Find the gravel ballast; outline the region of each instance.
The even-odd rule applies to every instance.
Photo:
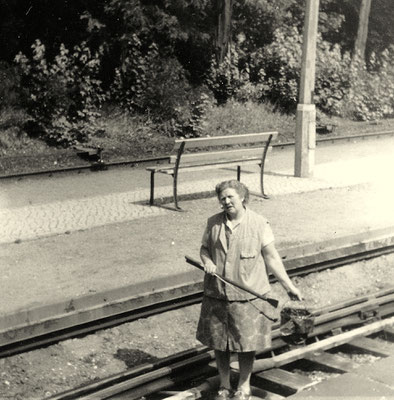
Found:
[[[160,314],[146,319],[142,319],[80,338],[67,340],[58,344],[0,360],[0,399],[41,399],[96,380],[125,371],[129,368],[146,362],[150,362],[200,345],[194,337],[199,313],[199,304]],[[381,289],[389,287],[394,280],[394,254],[388,255],[312,274],[293,280],[304,294],[307,308],[322,307],[353,297],[375,292]],[[277,283],[273,285],[272,294],[279,298],[282,305],[288,299],[281,286]]]

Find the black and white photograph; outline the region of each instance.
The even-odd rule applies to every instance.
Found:
[[[384,400],[394,400],[394,0],[0,0],[0,400]]]

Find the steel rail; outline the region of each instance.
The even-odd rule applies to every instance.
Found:
[[[61,341],[72,337],[84,335],[103,329],[108,328],[138,319],[200,302],[202,298],[203,285],[202,280],[202,274],[198,271],[198,275],[190,275],[195,272],[191,270],[191,274],[183,274],[179,276],[174,276],[153,282],[118,289],[110,292],[93,295],[83,298],[45,307],[0,318],[1,328],[0,333],[0,357],[5,357]],[[336,267],[347,264],[354,261],[390,253],[394,251],[394,228],[388,228],[375,231],[288,249],[281,251],[285,266],[290,276],[294,276]],[[270,279],[274,283],[274,278],[271,274]]]
[[[196,365],[193,363],[185,363],[184,366],[190,370],[189,374],[176,375],[176,369],[169,368],[170,374],[170,382],[173,381],[173,385],[169,385],[169,380],[163,377],[159,380],[147,380],[146,384],[135,386],[133,382],[124,382],[120,387],[116,385],[112,387],[108,387],[104,392],[93,393],[86,398],[82,397],[81,400],[104,398],[116,398],[118,394],[126,395],[128,399],[136,399],[153,395],[159,391],[171,389],[175,389],[175,385],[181,383],[190,382],[198,377],[202,380],[214,376],[216,372],[211,365]],[[279,361],[284,358],[293,362],[314,351],[317,343],[323,343],[324,339],[310,342],[305,346],[311,346],[311,350],[299,353],[295,355],[291,354],[293,348],[288,348],[284,351],[287,345],[278,338],[274,340],[275,347],[269,350],[279,352],[279,356],[271,355],[272,359],[262,358],[256,360],[256,371],[261,371],[289,363]],[[359,336],[357,327],[361,326],[365,326],[365,323],[358,324],[356,318],[350,319],[342,318],[342,320],[337,320],[337,325],[341,325],[341,329],[351,325],[352,327],[351,331],[345,333],[346,338],[332,345],[325,345],[324,350],[326,350],[346,343]],[[387,324],[391,324],[394,322],[392,317],[394,305],[391,303],[389,312],[386,311],[391,317],[378,319],[366,325],[367,327],[374,324],[378,325],[378,329],[368,330],[369,334],[376,332],[384,326],[387,319]],[[320,334],[314,334],[315,339],[319,336],[323,338],[327,336],[331,332],[327,326],[325,329],[320,329]],[[341,330],[333,336],[339,336],[344,333]],[[352,334],[352,329],[357,332]]]
[[[121,325],[125,323],[134,321],[138,319],[150,317],[154,315],[199,303],[202,298],[202,292],[196,293],[186,294],[179,299],[175,298],[164,302],[159,302],[136,309],[131,310],[131,311],[84,323],[77,323],[66,329],[54,330],[47,334],[42,334],[38,336],[32,335],[27,335],[25,339],[16,341],[6,345],[0,346],[0,358],[8,357],[17,354],[60,342],[74,337],[78,337],[96,332],[97,331]],[[11,329],[9,332],[2,332],[3,336],[7,335],[12,338],[13,333]],[[140,301],[136,299],[137,304]],[[54,319],[58,318],[54,315]],[[169,292],[173,291],[170,288]]]
[[[155,157],[137,159],[121,160],[98,163],[92,163],[88,165],[78,165],[70,167],[66,167],[44,170],[38,170],[34,171],[0,175],[0,180],[11,179],[19,179],[19,178],[36,176],[49,175],[60,173],[79,172],[84,170],[89,171],[93,170],[98,171],[112,167],[117,167],[131,165],[147,164],[155,162],[156,163],[160,162],[164,163],[169,161],[169,156],[162,155]],[[325,143],[332,143],[363,139],[377,139],[384,136],[394,136],[394,131],[388,130],[390,131],[371,132],[367,132],[363,134],[339,136],[335,136],[324,138],[319,138],[316,140],[316,144]],[[280,150],[280,149],[294,146],[294,142],[280,142],[278,143],[273,143],[272,148]],[[27,156],[19,156],[20,158],[25,157],[29,157]]]
[[[213,351],[205,347],[193,349],[181,353],[182,359],[178,360],[174,354],[173,360],[165,359],[161,362],[131,369],[122,374],[118,374],[100,381],[53,396],[50,400],[95,399],[105,399],[115,397],[121,394],[126,395],[128,399],[135,399],[172,388],[179,383],[200,377],[204,379],[215,375],[216,371],[211,364],[214,356]],[[316,316],[314,330],[308,336],[307,346],[319,341],[315,338],[323,338],[329,334],[331,336],[339,327],[342,334],[342,329],[358,327],[372,324],[376,321],[386,321],[394,315],[394,287],[370,295],[352,299],[313,311]],[[279,360],[284,358],[283,353],[294,350],[282,339],[279,323],[273,325],[272,338],[272,347],[256,355],[256,365],[263,369],[268,369],[279,365]],[[378,312],[369,318],[364,318],[366,308],[371,309],[371,307]],[[291,355],[291,362],[301,358],[304,352],[297,355]],[[346,340],[341,342],[342,344],[352,339],[352,335],[348,334]],[[275,352],[279,352],[279,357],[275,356]],[[326,345],[325,349],[331,347]]]
[[[394,136],[394,131],[388,130],[389,131],[371,132],[367,132],[363,134],[350,135],[338,136],[334,136],[316,139],[316,144],[318,145],[322,143],[328,143],[343,142],[361,139],[361,140],[368,139],[378,139],[385,136]],[[274,143],[271,147],[277,148],[294,146],[295,142],[285,142],[281,143]]]

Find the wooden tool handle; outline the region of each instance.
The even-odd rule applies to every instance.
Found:
[[[232,285],[249,293],[261,299],[266,301],[274,307],[277,308],[279,303],[278,300],[271,298],[263,296],[256,292],[250,288],[244,286],[232,280],[222,276],[215,273],[213,275],[219,278],[227,283]],[[204,268],[200,262],[194,259],[187,256],[185,256],[187,262],[192,265],[203,271],[204,271]]]

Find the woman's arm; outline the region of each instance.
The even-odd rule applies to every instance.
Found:
[[[209,253],[208,249],[202,245],[200,249],[200,257],[203,263],[205,272],[211,274],[213,274],[217,272],[217,268],[210,256]]]
[[[200,257],[204,266],[204,269],[206,273],[213,274],[217,271],[216,265],[214,263],[210,255],[208,248],[208,239],[209,235],[208,228],[206,228],[203,235],[201,248],[200,249]]]
[[[281,258],[275,246],[274,242],[273,242],[262,248],[262,253],[266,264],[268,268],[275,276],[289,294],[295,297],[299,300],[303,299],[302,295],[299,289],[295,287],[290,279],[284,266]]]

